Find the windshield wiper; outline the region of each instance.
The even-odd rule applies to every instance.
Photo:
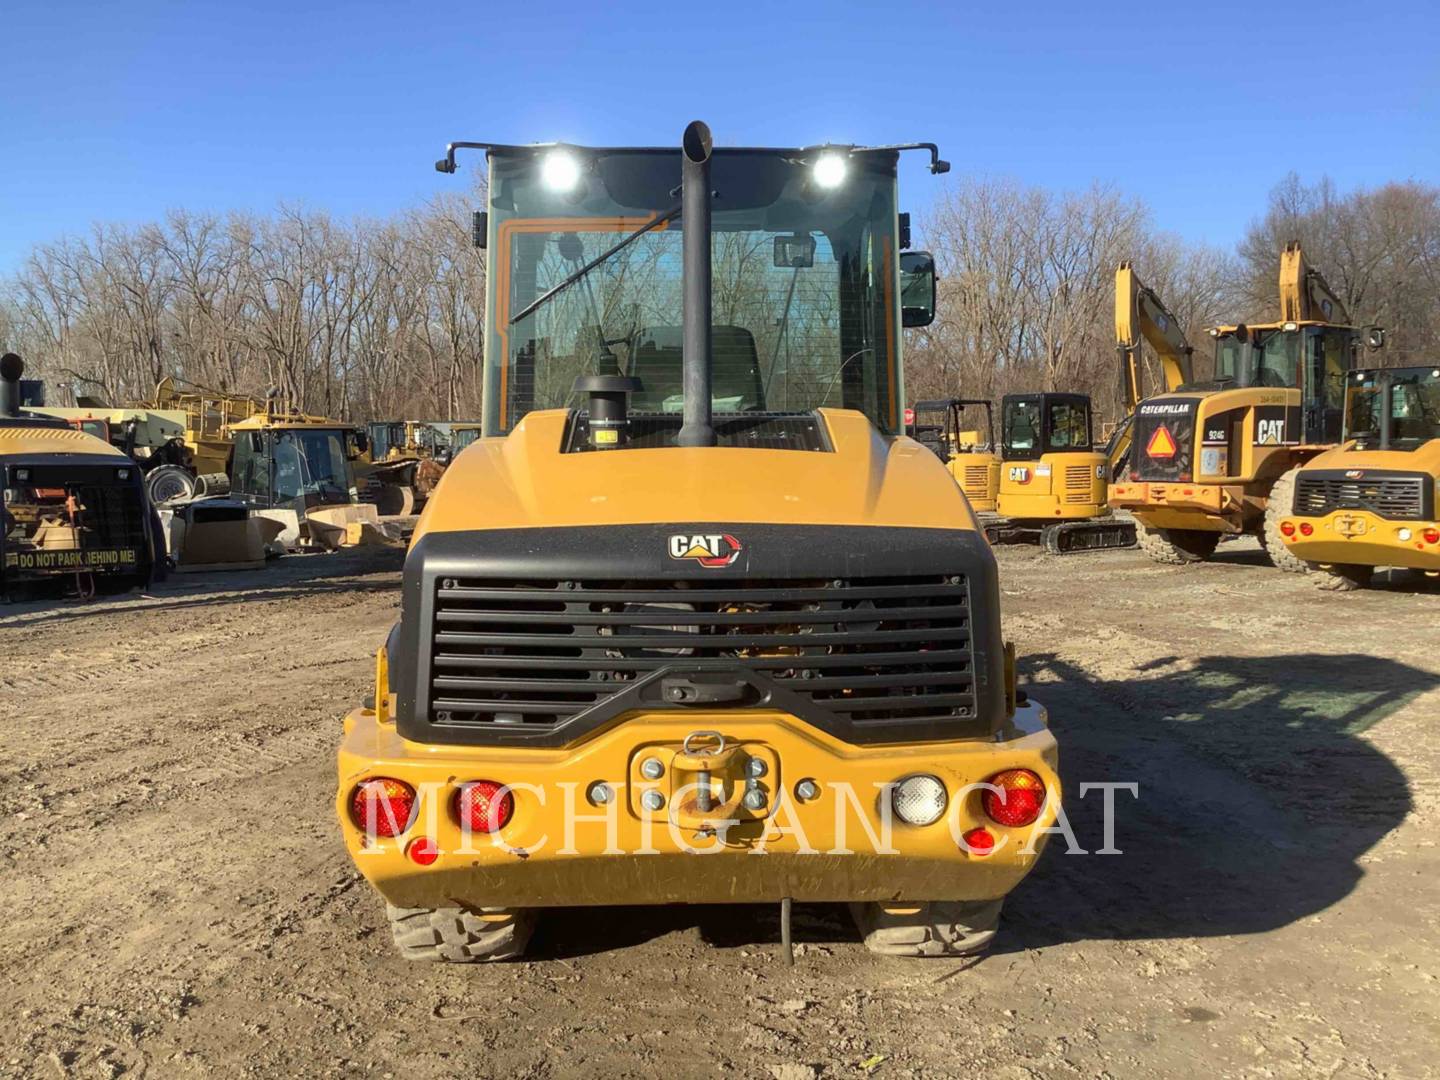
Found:
[[[556,295],[578,282],[596,267],[634,242],[647,233],[679,217],[682,209],[682,204],[677,204],[668,211],[645,224],[575,271],[524,308],[509,320],[509,325],[514,325],[532,313]]]

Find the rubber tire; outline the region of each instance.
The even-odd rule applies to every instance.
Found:
[[[404,958],[415,961],[464,963],[512,960],[522,956],[533,933],[536,917],[535,910],[492,908],[469,909],[458,907],[432,908],[402,908],[386,903],[387,914],[395,943]],[[493,916],[509,914],[509,919],[498,921]]]
[[[1169,565],[1185,565],[1206,561],[1214,552],[1220,541],[1221,533],[1202,530],[1186,530],[1161,528],[1151,529],[1137,519],[1136,524],[1138,546],[1152,561]]]
[[[1327,568],[1312,566],[1308,568],[1316,573],[1316,585],[1319,590],[1331,592],[1350,592],[1366,588],[1370,583],[1374,573],[1373,567],[1359,565],[1337,564]]]
[[[169,502],[188,501],[194,498],[196,493],[196,478],[181,466],[171,465],[162,465],[150,471],[145,477],[145,489],[151,505],[159,506]],[[156,499],[157,489],[167,481],[177,481],[185,490],[185,494],[169,499]]]
[[[910,905],[921,908],[916,914],[900,915],[887,913],[879,903],[851,903],[851,914],[869,951],[877,954],[919,958],[964,956],[982,953],[989,947],[997,931],[1003,900],[986,901],[939,901]]]
[[[1266,555],[1275,567],[1286,572],[1304,574],[1311,572],[1312,564],[1297,557],[1288,550],[1279,527],[1281,519],[1293,513],[1294,492],[1296,475],[1300,471],[1298,467],[1290,470],[1277,479],[1268,496],[1262,529],[1261,542]]]

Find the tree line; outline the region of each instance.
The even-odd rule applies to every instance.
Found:
[[[484,254],[471,243],[471,213],[480,195],[446,197],[386,219],[341,221],[322,211],[284,205],[271,214],[171,212],[163,221],[136,226],[95,225],[88,234],[40,244],[0,286],[0,344],[25,356],[49,385],[52,403],[82,395],[116,403],[146,400],[163,376],[237,393],[262,395],[271,388],[300,410],[350,420],[479,417],[484,319]],[[1128,259],[1183,324],[1196,351],[1196,376],[1209,376],[1208,325],[1276,320],[1278,253],[1296,238],[1359,324],[1379,323],[1389,330],[1386,364],[1421,363],[1440,358],[1440,187],[1405,181],[1341,194],[1328,179],[1309,186],[1292,175],[1281,182],[1233,252],[1191,243],[1157,230],[1144,203],[1108,186],[1064,194],[1010,182],[973,179],[950,186],[917,224],[941,272],[938,319],[928,328],[907,332],[907,381],[910,400],[939,396],[995,397],[1015,390],[1062,389],[1089,392],[1103,416],[1119,410],[1113,322],[1113,276],[1116,263]]]

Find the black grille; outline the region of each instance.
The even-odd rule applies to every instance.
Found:
[[[144,507],[139,489],[130,485],[122,486],[85,485],[75,489],[78,503],[83,507],[80,518],[85,528],[80,535],[88,538],[84,546],[88,548],[128,548],[141,549],[145,547]]]
[[[716,414],[712,421],[719,446],[765,449],[816,451],[831,450],[818,413],[756,413]],[[682,421],[680,416],[673,414],[631,413],[628,419],[626,448],[641,449],[674,446]],[[583,412],[573,413],[567,428],[564,445],[565,452],[581,452],[595,450],[590,444],[588,415]]]
[[[829,581],[508,582],[448,578],[437,581],[432,627],[429,720],[440,727],[558,726],[587,710],[603,708],[628,691],[642,691],[669,672],[704,678],[735,677],[744,692],[730,706],[792,709],[801,715],[818,710],[852,728],[963,722],[977,717],[968,585],[964,575]],[[629,707],[651,707],[660,701],[654,692]]]
[[[1428,520],[1432,515],[1433,495],[1430,478],[1422,474],[1402,476],[1380,474],[1346,477],[1342,471],[1331,472],[1301,473],[1297,478],[1294,502],[1294,513],[1306,516],[1323,516],[1338,510],[1365,510],[1389,520]]]

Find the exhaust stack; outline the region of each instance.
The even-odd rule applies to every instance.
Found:
[[[712,137],[709,127],[699,120],[688,124],[682,138],[683,304],[683,423],[677,437],[677,445],[689,447],[714,446],[717,440],[712,423],[712,332],[711,171]]]
[[[20,356],[14,353],[5,353],[0,359],[0,417],[13,418],[21,415],[20,405],[21,401],[19,381],[24,370],[24,364]]]

